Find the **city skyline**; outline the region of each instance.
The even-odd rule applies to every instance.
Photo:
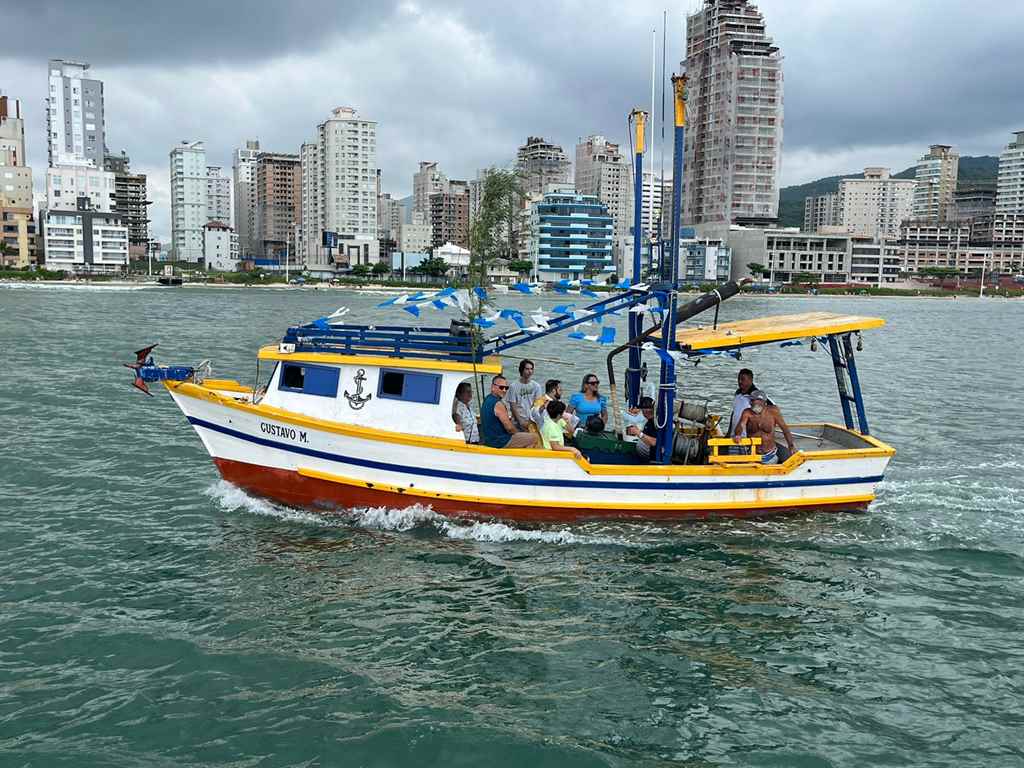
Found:
[[[437,160],[452,178],[474,178],[478,168],[509,164],[527,135],[541,135],[571,153],[579,137],[598,132],[626,146],[625,115],[634,106],[648,107],[651,29],[661,25],[661,8],[653,4],[579,12],[576,8],[550,8],[544,25],[531,25],[529,9],[493,9],[454,6],[441,12],[408,3],[349,11],[333,6],[312,10],[319,22],[301,28],[263,8],[232,20],[232,30],[213,19],[174,50],[150,42],[173,34],[175,19],[143,8],[124,10],[45,3],[71,29],[105,29],[104,35],[73,35],[57,47],[45,33],[48,14],[15,7],[4,12],[26,32],[13,38],[0,59],[1,89],[24,105],[28,166],[46,168],[45,94],[49,58],[86,60],[106,88],[106,142],[111,152],[128,151],[135,171],[149,175],[153,236],[167,243],[171,228],[166,153],[182,139],[205,141],[209,164],[231,167],[233,149],[256,137],[269,152],[296,152],[312,127],[336,106],[350,104],[379,125],[379,157],[384,189],[399,198],[409,194],[419,160]],[[930,143],[953,143],[963,155],[999,154],[1010,134],[1022,128],[1013,79],[1002,74],[1003,56],[1024,28],[1024,10],[992,4],[905,3],[896,12],[881,3],[818,3],[811,9],[778,0],[758,2],[784,55],[786,111],[780,186],[873,165],[908,166]],[[696,2],[670,11],[668,68],[675,71],[681,58],[683,15],[699,6]],[[582,45],[565,46],[559,30],[572,29]],[[954,56],[935,42],[955,39]],[[109,35],[123,30],[123,44],[111,45]],[[253,45],[252,33],[268,44]]]

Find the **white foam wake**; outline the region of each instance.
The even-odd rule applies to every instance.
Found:
[[[240,511],[290,522],[318,526],[354,525],[369,530],[404,532],[420,528],[429,528],[452,540],[494,543],[522,542],[537,542],[561,546],[637,546],[637,543],[619,537],[581,533],[565,527],[558,529],[522,529],[500,522],[466,522],[446,517],[435,512],[429,506],[417,505],[402,509],[379,507],[354,509],[332,514],[321,514],[293,508],[251,495],[224,480],[219,480],[205,492],[227,511]]]

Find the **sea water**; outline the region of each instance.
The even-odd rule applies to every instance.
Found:
[[[330,518],[251,497],[220,479],[195,434],[161,388],[153,400],[130,388],[132,351],[158,341],[157,362],[191,364],[211,357],[215,375],[253,382],[255,348],[278,340],[285,327],[348,306],[352,322],[412,321],[401,309],[376,309],[382,298],[330,290],[175,288],[125,291],[0,287],[0,433],[0,766],[665,766],[1024,766],[1024,459],[1020,444],[1024,302],[877,298],[738,298],[723,305],[722,320],[818,310],[883,316],[889,325],[866,334],[858,360],[872,432],[898,451],[867,515],[812,514],[765,521],[518,527],[501,522],[451,522],[428,509],[358,509]],[[747,366],[791,422],[841,419],[832,369],[824,352],[771,346],[681,369],[685,392],[726,411],[738,367]],[[569,393],[593,370],[607,389],[603,346],[556,337],[521,349],[537,361],[537,378],[564,378]],[[567,300],[511,296],[501,302],[529,311]],[[425,309],[422,323],[446,324],[451,316]]]

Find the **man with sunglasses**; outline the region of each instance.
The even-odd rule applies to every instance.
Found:
[[[527,432],[519,432],[509,413],[509,409],[504,399],[509,389],[508,379],[501,375],[495,375],[492,380],[490,394],[485,398],[481,407],[481,417],[480,430],[484,445],[496,448],[536,448],[539,444],[538,435]]]

